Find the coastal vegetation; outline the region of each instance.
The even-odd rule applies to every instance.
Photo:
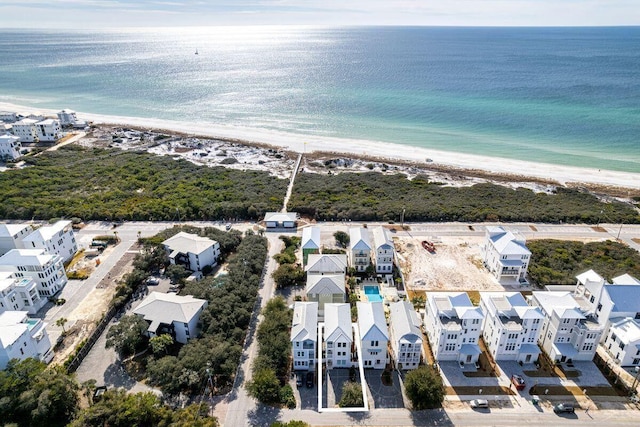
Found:
[[[407,373],[404,383],[407,395],[411,401],[413,409],[420,410],[439,407],[442,403],[444,399],[445,393],[441,377],[432,367],[424,365]]]
[[[306,278],[305,272],[297,262],[296,251],[299,249],[301,241],[300,237],[294,236],[279,236],[285,246],[280,253],[274,255],[274,259],[278,262],[279,267],[271,274],[278,288],[283,288],[291,286],[295,286],[303,284]]]
[[[259,219],[265,212],[281,208],[288,181],[272,177],[267,172],[243,171],[221,167],[197,166],[185,160],[155,155],[139,151],[124,151],[117,149],[89,149],[76,146],[65,146],[54,152],[45,152],[36,157],[30,156],[25,161],[30,167],[8,170],[0,175],[0,217],[11,219],[48,219],[54,217],[76,217],[88,220],[175,220]]]
[[[604,203],[591,193],[559,186],[550,194],[523,188],[512,189],[505,186],[488,183],[477,184],[467,187],[449,187],[430,180],[428,176],[419,176],[409,179],[403,174],[387,175],[375,172],[361,173],[344,173],[329,175],[306,173],[298,174],[288,206],[290,210],[320,220],[389,221],[456,221],[472,222],[493,221],[513,222],[517,221],[557,223],[597,223],[601,221],[620,223],[640,223],[640,215],[632,206],[619,202]]]
[[[588,270],[592,269],[604,278],[609,281],[614,277],[627,273],[635,277],[640,277],[640,254],[636,251],[623,244],[609,240],[602,242],[593,242],[585,243],[577,241],[568,241],[548,239],[527,241],[527,246],[532,253],[531,262],[528,269],[528,273],[532,282],[539,286],[558,284],[564,284],[571,285],[576,283],[576,276]]]

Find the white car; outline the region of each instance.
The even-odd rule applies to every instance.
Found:
[[[478,408],[489,408],[489,405],[487,400],[481,399],[475,399],[470,402],[470,406],[475,409]]]

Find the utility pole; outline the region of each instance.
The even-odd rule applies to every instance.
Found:
[[[401,218],[401,226],[403,230],[404,228],[404,219],[405,213],[405,209],[404,206],[402,211]]]

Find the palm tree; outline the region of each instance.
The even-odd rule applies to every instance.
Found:
[[[63,331],[63,335],[64,333],[65,335],[66,331],[64,327],[64,326],[68,321],[69,320],[63,317],[59,319],[54,323],[58,326],[62,327]]]

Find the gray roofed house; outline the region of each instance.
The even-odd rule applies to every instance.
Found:
[[[382,302],[357,302],[358,322],[358,327],[361,343],[363,364],[364,368],[385,369],[387,362],[387,346],[389,339],[389,333],[384,312],[384,307]]]
[[[319,227],[312,226],[303,229],[301,242],[301,246],[303,258],[303,265],[306,265],[308,256],[310,254],[319,254],[321,248],[320,231]]]
[[[516,235],[500,226],[487,226],[486,229],[485,241],[481,248],[482,257],[485,265],[494,277],[502,284],[526,284],[526,276],[531,255],[531,253],[526,246],[524,237],[520,235]]]
[[[354,227],[349,229],[350,236],[349,251],[349,262],[351,267],[355,268],[357,272],[364,272],[371,264],[371,259],[372,245],[368,229],[361,227]]]
[[[326,303],[344,303],[346,299],[345,276],[341,274],[335,274],[319,275],[309,274],[307,277],[307,284],[305,290],[308,301],[315,302],[319,305],[318,309],[320,318],[324,319],[324,308]]]
[[[315,370],[315,360],[317,356],[316,352],[318,335],[317,329],[318,317],[318,304],[315,302],[296,302],[294,305],[294,311],[292,321],[291,334],[291,338],[293,361],[294,370]]]
[[[142,317],[149,323],[148,334],[151,337],[167,333],[171,335],[176,341],[184,344],[191,338],[197,337],[199,319],[202,312],[209,304],[206,300],[194,298],[193,296],[180,296],[173,294],[166,294],[158,292],[152,292],[133,311],[133,313]]]
[[[347,268],[347,256],[343,254],[310,254],[308,257],[308,262],[305,271],[309,274],[325,275],[328,274],[340,274],[345,275]]]
[[[374,228],[372,232],[373,237],[376,273],[380,274],[391,275],[393,270],[393,266],[395,249],[393,242],[389,236],[387,231],[384,227],[380,226]]]
[[[351,312],[349,303],[342,303],[340,304],[326,304],[325,309],[326,313],[326,317],[323,334],[326,354],[327,369],[336,368],[345,368],[351,366],[351,345],[353,342],[353,332],[351,320]]]
[[[207,266],[215,266],[220,256],[220,246],[218,242],[214,240],[194,234],[184,232],[180,232],[162,242],[162,244],[169,255],[170,263],[178,265],[182,265],[187,269],[195,272],[200,271]]]
[[[422,333],[420,328],[421,322],[411,303],[407,301],[398,301],[390,305],[390,339],[392,352],[397,368],[401,370],[415,369],[419,366],[422,350]]]

